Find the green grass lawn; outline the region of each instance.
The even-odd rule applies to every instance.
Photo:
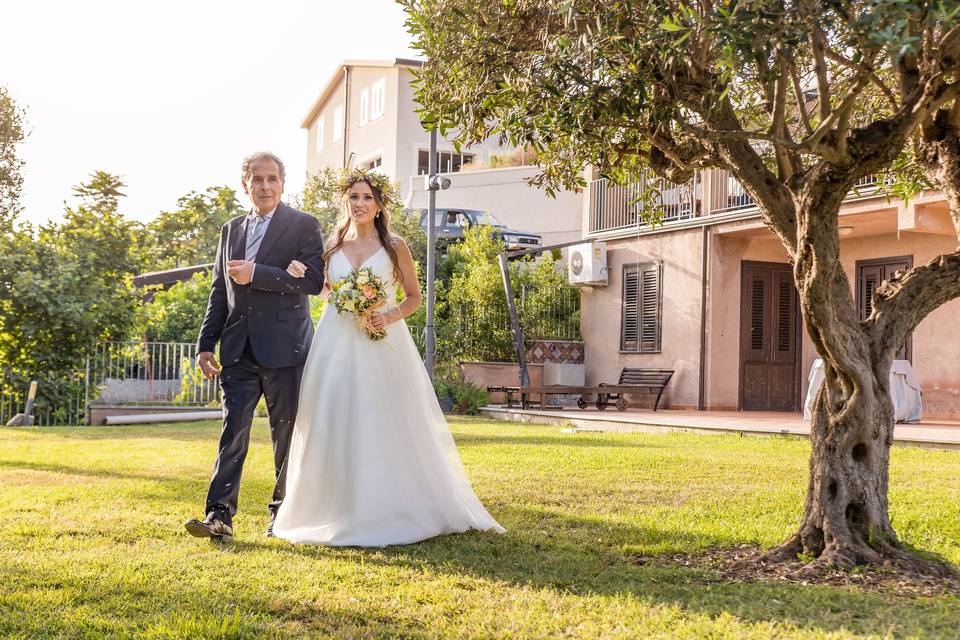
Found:
[[[635,638],[738,638],[959,637],[960,597],[905,597],[838,587],[724,581],[710,571],[660,563],[637,564],[635,556],[687,552],[748,542],[770,547],[786,538],[798,522],[805,484],[808,443],[798,439],[674,434],[563,434],[558,428],[458,419],[451,425],[478,496],[508,531],[505,535],[473,533],[382,550],[298,547],[262,536],[273,478],[267,425],[258,419],[242,485],[235,545],[226,547],[187,536],[181,523],[200,514],[217,440],[217,424],[194,425],[0,430],[0,638],[261,638],[268,637]],[[890,506],[896,529],[905,542],[960,565],[960,453],[896,447],[892,455]]]

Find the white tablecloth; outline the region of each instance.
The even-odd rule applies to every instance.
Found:
[[[917,422],[921,421],[922,407],[920,384],[908,360],[894,360],[891,366],[890,375],[890,392],[894,410],[895,422]],[[804,420],[811,420],[812,410],[816,395],[822,385],[825,378],[823,360],[818,358],[813,363],[808,377],[809,385],[804,405]]]

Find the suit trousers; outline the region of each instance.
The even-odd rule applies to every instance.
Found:
[[[276,481],[268,510],[274,517],[285,495],[286,462],[296,416],[303,365],[280,368],[268,368],[259,364],[254,357],[248,340],[239,362],[223,368],[220,377],[224,415],[219,447],[206,500],[206,513],[232,525],[232,516],[237,513],[240,479],[249,444],[249,437],[256,407],[263,395],[266,399],[273,449]]]

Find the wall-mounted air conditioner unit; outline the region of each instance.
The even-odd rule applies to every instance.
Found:
[[[607,256],[606,245],[605,241],[593,241],[571,246],[568,252],[568,280],[571,284],[596,286],[608,284]]]

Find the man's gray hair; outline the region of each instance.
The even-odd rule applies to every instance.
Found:
[[[273,153],[265,151],[259,151],[248,156],[243,160],[242,167],[242,181],[246,182],[251,173],[251,168],[254,163],[263,160],[272,160],[279,166],[280,180],[285,180],[285,168],[283,162]]]

